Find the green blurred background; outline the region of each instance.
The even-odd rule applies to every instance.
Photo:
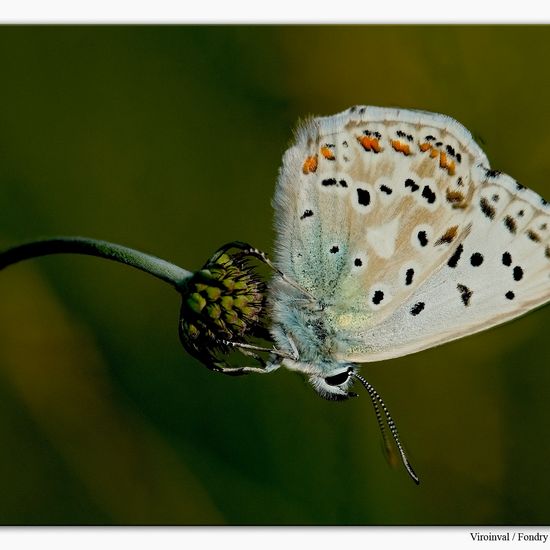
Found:
[[[401,469],[391,470],[383,457],[376,423],[367,394],[352,402],[336,404],[319,399],[297,375],[281,370],[269,376],[233,378],[212,373],[185,354],[177,339],[178,296],[167,286],[140,272],[94,258],[57,256],[20,264],[0,273],[0,524],[548,524],[550,519],[548,307],[500,328],[409,357],[369,366],[364,371],[389,404],[422,482],[417,488]],[[479,138],[493,165],[550,199],[549,27],[292,26],[286,27],[74,27],[0,27],[0,246],[53,235],[81,235],[110,240],[156,254],[189,269],[197,269],[222,243],[239,238],[270,252],[273,240],[271,198],[279,164],[298,118],[311,114],[334,114],[356,103],[424,109],[452,115]]]

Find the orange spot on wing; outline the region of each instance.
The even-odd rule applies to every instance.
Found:
[[[304,162],[302,168],[303,173],[307,175],[307,174],[316,172],[318,161],[317,155],[313,155],[307,157]]]
[[[458,191],[454,191],[450,189],[447,189],[446,194],[446,198],[449,203],[461,203],[464,199],[465,198],[462,192]]]
[[[419,147],[422,152],[426,152],[429,151],[429,156],[434,159],[439,156],[439,165],[441,169],[446,169],[449,175],[454,175],[456,171],[456,165],[454,160],[448,160],[446,152],[440,150],[434,147],[428,142],[420,143]],[[393,146],[393,140],[392,143]]]
[[[449,161],[447,158],[447,154],[441,150],[440,154],[440,158],[439,165],[442,169],[446,169],[449,175],[454,175],[455,173],[455,165],[454,161]]]
[[[329,147],[325,146],[323,146],[320,151],[324,158],[328,160],[335,160],[335,157],[333,152]]]
[[[411,153],[409,145],[398,140],[391,140],[391,144],[394,150],[398,152],[402,153],[407,156]]]
[[[456,224],[455,226],[449,227],[446,231],[435,244],[437,245],[440,244],[448,244],[452,242],[456,236],[458,231],[458,227]]]
[[[358,136],[357,139],[364,149],[366,151],[373,151],[378,154],[382,149],[380,145],[379,140],[375,138],[367,136]]]

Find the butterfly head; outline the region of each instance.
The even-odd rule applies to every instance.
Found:
[[[353,385],[353,376],[355,372],[355,367],[349,364],[338,364],[328,371],[324,369],[322,372],[311,374],[309,376],[309,381],[317,393],[322,397],[328,400],[335,400],[337,401],[346,400],[352,397],[357,397],[357,394],[348,390]]]

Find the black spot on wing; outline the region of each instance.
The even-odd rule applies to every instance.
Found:
[[[313,216],[313,211],[308,209],[304,211],[304,212],[300,218],[302,220],[309,217]]]
[[[414,270],[413,268],[409,268],[406,272],[405,284],[407,285],[411,285],[413,281],[414,274]]]
[[[422,191],[422,196],[426,199],[429,204],[433,204],[434,203],[436,199],[436,195],[432,190],[429,185],[425,185]]]
[[[495,213],[496,212],[494,207],[489,203],[486,198],[482,197],[480,200],[480,207],[482,212],[486,217],[490,219],[494,219]]]
[[[413,179],[407,178],[409,179],[406,179],[404,184],[405,188],[410,188],[411,190],[411,192],[415,192],[419,189],[419,185],[416,184]]]
[[[376,290],[374,293],[372,300],[373,304],[378,305],[381,303],[384,298],[384,294],[383,291],[379,290]]]
[[[540,235],[535,232],[531,230],[528,230],[527,233],[528,238],[534,242],[540,242],[541,240],[541,239]]]
[[[512,258],[510,253],[506,251],[506,252],[503,253],[502,257],[502,261],[503,265],[508,266],[506,267],[511,266],[512,262]]]
[[[473,290],[472,292],[467,286],[461,284],[457,284],[457,288],[460,293],[462,301],[463,302],[465,306],[469,306],[470,301],[473,294]]]
[[[517,230],[517,226],[515,221],[512,217],[508,215],[503,219],[505,227],[509,230],[510,233],[515,234]]]
[[[463,251],[463,244],[459,244],[452,256],[449,259],[447,263],[448,267],[454,268],[457,266]]]
[[[513,277],[515,281],[520,281],[523,277],[524,273],[522,268],[520,267],[522,266],[515,266],[513,269]]]
[[[500,171],[496,170],[489,169],[485,169],[485,174],[487,178],[497,178],[501,173]]]
[[[426,231],[419,231],[417,235],[417,237],[421,246],[424,247],[429,243],[427,236]]]
[[[411,309],[410,311],[411,315],[415,316],[422,312],[424,310],[425,304],[424,302],[417,302]]]
[[[475,267],[482,265],[484,258],[482,254],[478,252],[476,252],[471,255],[470,260],[471,265]]]
[[[370,204],[370,195],[369,191],[364,189],[358,188],[357,191],[358,202],[360,205],[367,206]]]

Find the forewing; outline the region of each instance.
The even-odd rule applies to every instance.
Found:
[[[358,106],[336,116],[312,120],[299,130],[296,143],[285,155],[274,200],[278,233],[276,262],[283,271],[324,305],[327,320],[339,338],[338,358],[356,361],[373,361],[409,353],[480,330],[520,314],[549,299],[548,270],[550,266],[547,227],[548,209],[534,192],[520,189],[514,180],[490,170],[488,160],[464,127],[449,117],[423,112]],[[501,263],[504,252],[511,254],[512,265]]]

